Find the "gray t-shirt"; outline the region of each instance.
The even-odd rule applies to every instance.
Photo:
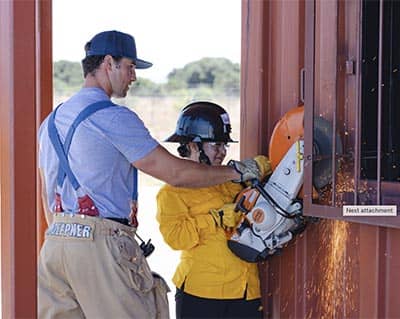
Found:
[[[80,184],[83,192],[91,197],[99,211],[101,217],[127,218],[130,212],[130,206],[133,190],[133,167],[131,163],[146,156],[160,144],[152,137],[140,118],[134,112],[123,106],[112,106],[96,112],[80,124],[76,130],[73,138],[68,156],[69,163],[72,171]],[[70,125],[80,112],[89,105],[96,102],[109,99],[105,92],[99,88],[84,88],[68,100],[58,109],[55,122],[60,138],[63,144]],[[43,170],[49,207],[53,210],[55,203],[55,196],[59,163],[57,156],[48,135],[48,116],[39,128],[39,167]],[[64,212],[78,212],[77,194],[66,177],[62,187],[58,190],[61,195]]]

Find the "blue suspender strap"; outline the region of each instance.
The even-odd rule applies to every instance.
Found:
[[[137,189],[138,181],[138,172],[136,168],[137,167],[133,167],[133,184],[132,199],[131,206],[130,219],[130,223],[132,226],[137,228],[138,226],[137,211],[138,207],[137,205],[138,193]]]
[[[55,116],[59,106],[54,110],[49,119],[48,124],[48,133],[51,141],[56,152],[60,162],[58,174],[57,179],[57,184],[61,187],[66,175],[68,178],[75,190],[79,189],[80,185],[72,171],[69,164],[67,156],[69,149],[71,144],[72,138],[76,129],[80,123],[92,114],[100,110],[114,105],[111,101],[107,100],[94,103],[85,108],[77,117],[72,124],[67,133],[64,146],[61,141],[55,125]]]
[[[64,145],[65,151],[68,154],[69,150],[73,135],[76,129],[81,122],[87,118],[92,114],[102,109],[113,106],[114,104],[108,100],[104,100],[106,101],[102,101],[94,103],[90,105],[80,112],[77,117],[71,125],[67,133]]]
[[[76,129],[81,122],[87,118],[92,114],[100,110],[114,105],[110,100],[106,100],[104,101],[100,101],[92,104],[87,107],[80,112],[74,121],[71,125],[68,131],[65,139],[64,148],[65,154],[68,154],[72,140],[74,134]],[[61,187],[63,183],[66,176],[67,171],[60,165],[57,178],[57,184]],[[74,183],[72,184],[75,189]]]
[[[133,174],[133,187],[132,200],[137,202],[138,198],[138,172],[136,167],[134,167]]]
[[[80,185],[79,184],[76,179],[69,166],[68,160],[66,155],[55,125],[55,115],[58,109],[58,106],[53,112],[50,117],[48,123],[48,131],[49,137],[57,154],[60,163],[59,166],[63,168],[63,170],[67,175],[70,181],[74,188],[74,189],[78,189]]]
[[[78,114],[78,115],[71,125],[68,131],[63,145],[60,139],[55,123],[55,119],[56,113],[60,105],[52,113],[49,118],[48,125],[48,134],[59,159],[59,166],[57,180],[57,185],[61,188],[66,176],[67,176],[71,184],[75,190],[79,190],[80,185],[72,171],[69,164],[67,155],[69,151],[73,136],[78,125],[92,114],[102,109],[115,105],[111,101],[107,100],[94,103],[88,106]],[[138,173],[136,168],[134,166],[133,173],[133,185],[132,200],[137,202],[138,194],[137,190],[138,188]]]

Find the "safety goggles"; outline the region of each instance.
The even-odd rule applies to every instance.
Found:
[[[203,143],[209,145],[210,147],[216,151],[219,150],[226,150],[228,149],[230,145],[228,143],[222,142],[205,142],[207,143]]]

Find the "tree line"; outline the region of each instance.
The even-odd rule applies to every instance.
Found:
[[[168,74],[166,83],[156,83],[148,79],[139,77],[135,83],[131,86],[129,94],[136,96],[166,96],[181,95],[190,92],[201,92],[202,95],[211,95],[218,94],[232,96],[238,96],[240,91],[240,67],[238,63],[234,63],[225,58],[208,58],[208,57],[187,64],[182,68],[178,68],[174,69]],[[62,60],[54,62],[53,67],[53,79],[55,95],[64,95],[69,94],[79,89],[83,82],[83,76],[80,62]]]

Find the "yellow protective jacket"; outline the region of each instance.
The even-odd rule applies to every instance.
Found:
[[[189,294],[204,298],[219,299],[233,299],[246,297],[249,301],[260,297],[260,288],[257,264],[245,262],[233,254],[227,246],[227,240],[223,228],[217,227],[213,218],[209,213],[210,209],[218,209],[227,203],[232,203],[238,192],[242,189],[241,185],[228,182],[223,184],[205,188],[190,189],[186,188],[178,188],[168,185],[163,186],[157,196],[158,211],[157,218],[160,225],[160,230],[166,243],[173,249],[182,251],[181,259],[173,278],[173,283],[180,289],[184,282],[184,291]]]

